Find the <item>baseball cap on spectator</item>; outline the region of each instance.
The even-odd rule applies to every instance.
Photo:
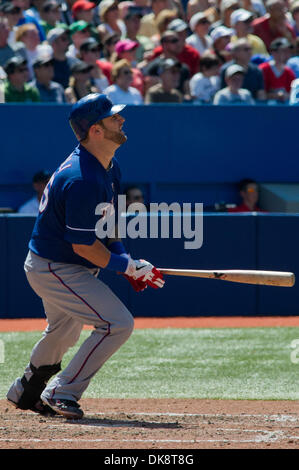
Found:
[[[292,1],[290,8],[290,13],[292,14],[298,11],[299,11],[299,1],[297,0],[293,2]]]
[[[37,56],[33,62],[33,64],[32,64],[34,68],[39,68],[39,67],[49,63],[53,63],[53,57],[50,55],[42,54],[38,56]]]
[[[27,60],[24,58],[20,56],[15,56],[11,58],[4,64],[3,68],[7,75],[13,74],[20,66],[25,65],[27,64]]]
[[[41,10],[46,13],[51,11],[56,10],[60,8],[60,4],[55,0],[46,0],[42,5]]]
[[[136,49],[139,45],[140,44],[136,41],[133,41],[129,39],[125,39],[118,41],[115,46],[115,50],[118,55],[123,52],[131,51],[132,50]]]
[[[33,183],[44,182],[48,182],[51,176],[51,173],[47,171],[43,170],[41,170],[33,175],[32,181]]]
[[[87,0],[77,0],[72,6],[71,10],[73,15],[74,16],[77,12],[82,11],[87,11],[92,9],[96,7],[96,4]]]
[[[239,5],[239,0],[222,0],[220,8],[221,12],[223,12],[228,9],[232,7],[234,5]]]
[[[0,11],[6,14],[18,14],[21,12],[21,8],[12,4],[11,2],[4,2],[4,3],[0,5]]]
[[[80,47],[80,52],[84,51],[88,52],[87,51],[99,50],[102,49],[102,45],[94,38],[91,37],[83,41]]]
[[[288,40],[287,38],[283,37],[279,38],[278,38],[272,41],[270,45],[270,51],[276,51],[283,48],[292,48],[293,46]]]
[[[71,72],[72,74],[76,73],[87,72],[91,71],[93,69],[93,65],[90,65],[80,60],[77,60],[71,67]]]
[[[181,64],[178,60],[170,58],[166,58],[168,59],[161,59],[157,72],[158,72],[158,75],[160,75],[166,71],[170,69],[175,68],[181,69],[182,65]]]
[[[124,17],[124,19],[128,19],[132,17],[137,16],[141,18],[143,17],[143,12],[142,8],[137,6],[136,6],[132,1],[133,5],[128,7],[127,11]],[[123,3],[125,2],[120,2]]]
[[[219,39],[223,37],[230,36],[232,36],[234,32],[234,30],[225,26],[218,26],[212,31],[210,35],[213,41],[214,42]]]
[[[232,64],[226,69],[225,74],[225,78],[229,78],[238,73],[242,73],[244,76],[245,72],[245,69],[241,66],[236,64]]]
[[[204,12],[196,12],[191,18],[189,22],[190,29],[194,32],[197,25],[200,21],[205,20],[209,21],[206,13]]]
[[[84,30],[88,28],[89,28],[89,24],[85,21],[84,20],[80,20],[73,23],[69,26],[69,32],[71,36],[77,32],[79,32]]]
[[[54,42],[61,36],[66,33],[68,29],[66,28],[61,27],[57,27],[50,30],[47,36],[47,40],[50,45]]]
[[[176,32],[180,32],[184,31],[188,29],[188,25],[182,19],[176,18],[169,23],[167,27],[167,30],[175,31]]]
[[[230,22],[232,27],[233,26],[238,22],[245,22],[254,17],[254,14],[251,12],[242,8],[236,9],[238,10],[233,11],[230,17]]]
[[[100,4],[99,5],[99,14],[102,21],[103,21],[104,17],[108,10],[112,7],[117,7],[118,9],[118,4],[117,0],[101,0]]]

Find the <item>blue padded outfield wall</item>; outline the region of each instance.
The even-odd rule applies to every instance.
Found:
[[[299,215],[277,214],[243,215],[206,213],[203,219],[203,246],[197,250],[184,250],[184,239],[147,239],[125,240],[128,250],[133,257],[144,257],[160,267],[199,269],[259,269],[291,271],[299,274],[299,260],[297,251],[299,227]],[[149,289],[141,293],[136,293],[122,276],[102,271],[100,276],[122,300],[135,316],[214,316],[299,315],[299,281],[291,288],[244,285],[218,280],[212,280],[166,276],[166,286],[160,290]],[[29,318],[43,316],[42,303],[28,285],[23,268],[23,263],[27,253],[27,245],[35,219],[29,216],[13,215],[1,215],[0,220],[0,249],[1,253],[0,276],[1,285],[0,318]]]
[[[279,106],[238,106],[228,107],[183,105],[127,106],[123,113],[126,119],[125,127],[128,137],[127,143],[116,152],[121,166],[124,182],[143,184],[149,201],[203,202],[207,206],[219,201],[236,202],[237,194],[234,183],[247,176],[263,183],[299,183],[299,140],[298,135],[299,107]],[[22,104],[2,104],[0,108],[1,142],[0,205],[16,208],[28,198],[32,192],[31,181],[33,174],[41,169],[47,169],[52,172],[68,156],[76,142],[67,120],[70,105]]]

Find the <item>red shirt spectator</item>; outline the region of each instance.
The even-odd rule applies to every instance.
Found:
[[[287,93],[290,93],[291,83],[296,77],[294,73],[291,68],[285,66],[283,72],[280,76],[276,76],[272,68],[271,63],[265,62],[259,66],[263,73],[264,79],[264,83],[266,92],[269,92],[271,90],[285,89]]]
[[[191,46],[187,44],[185,44],[182,50],[176,56],[177,59],[181,62],[185,64],[189,67],[190,73],[192,76],[199,71],[200,56],[196,49]],[[152,60],[156,58],[160,55],[161,55],[163,51],[163,47],[161,46],[157,46],[153,51],[152,55],[150,56],[149,60]]]
[[[267,94],[267,99],[280,101],[281,102],[285,102],[289,99],[289,95],[292,81],[296,78],[294,72],[286,64],[291,55],[291,43],[285,38],[277,38],[270,45],[270,52],[272,55],[272,60],[264,63],[259,66],[263,73],[265,90]]]

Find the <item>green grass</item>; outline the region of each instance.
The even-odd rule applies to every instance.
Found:
[[[291,344],[294,339],[299,339],[299,328],[247,328],[195,329],[154,329],[136,330],[128,341],[104,366],[93,379],[83,397],[94,397],[135,398],[139,397],[154,398],[197,398],[220,399],[274,399],[299,400],[299,364],[292,363],[290,355],[293,350]],[[39,332],[0,333],[0,338],[5,344],[5,362],[0,365],[0,398],[4,398],[8,388],[15,377],[21,376],[30,356],[31,349],[41,336]],[[63,365],[67,364],[77,349],[79,345],[69,350],[63,361]],[[90,331],[83,331],[78,345],[89,335]]]

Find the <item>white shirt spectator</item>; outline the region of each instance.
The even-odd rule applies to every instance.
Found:
[[[128,91],[122,90],[118,85],[114,84],[106,88],[104,92],[110,99],[114,105],[119,104],[139,105],[143,104],[143,98],[141,94],[137,89],[133,87],[129,87]]]
[[[201,55],[207,50],[211,49],[213,46],[213,42],[210,36],[206,35],[205,38],[206,42],[206,46],[198,35],[194,33],[186,38],[186,43],[190,45],[196,49],[199,53]]]
[[[254,105],[255,103],[250,91],[249,90],[240,88],[237,93],[232,93],[228,87],[225,88],[220,90],[216,93],[213,102],[214,105],[231,105],[235,104]]]
[[[206,103],[212,102],[215,94],[220,88],[220,79],[218,76],[206,77],[201,73],[196,73],[191,79],[189,84],[190,88],[190,93],[195,103],[198,101]]]
[[[299,105],[299,78],[292,81],[294,82],[291,83],[291,87],[289,103],[291,105]]]

